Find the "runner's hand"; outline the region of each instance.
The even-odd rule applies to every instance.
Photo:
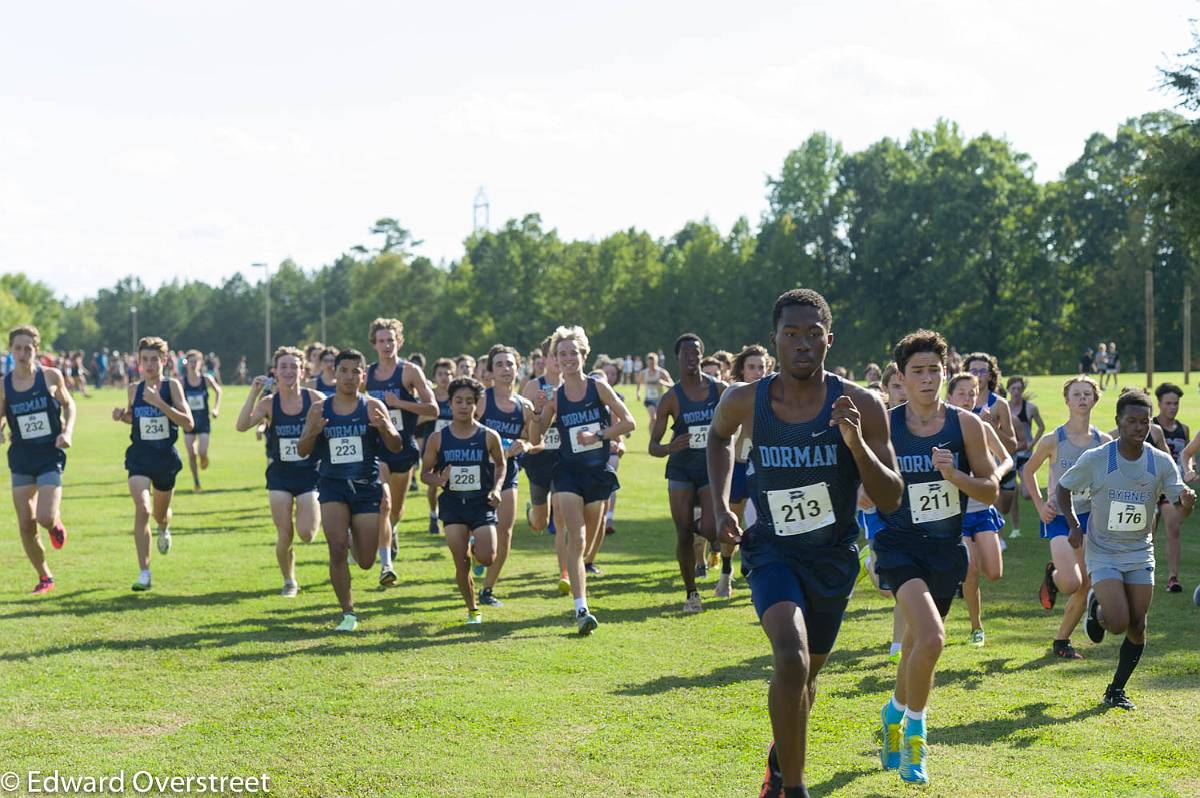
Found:
[[[954,464],[953,453],[946,449],[938,447],[933,447],[931,457],[933,467],[938,470],[945,479],[950,479],[951,474],[957,470]]]
[[[494,488],[488,493],[487,500],[490,507],[498,507],[501,501],[500,493]]]
[[[1079,549],[1083,543],[1084,535],[1082,529],[1077,527],[1070,532],[1068,536],[1068,543],[1075,549]]]
[[[690,437],[687,432],[683,432],[673,438],[667,446],[667,450],[668,454],[673,454],[687,450],[690,445]]]
[[[1047,524],[1051,523],[1057,515],[1056,509],[1048,501],[1042,504],[1039,514],[1042,521]]]
[[[743,533],[736,514],[731,511],[723,514],[718,519],[718,535],[720,542],[735,545],[742,543]]]
[[[861,443],[861,417],[858,409],[851,398],[843,394],[833,403],[829,427],[838,426],[847,445],[853,449],[855,445]]]
[[[57,438],[55,444],[57,448],[64,450],[70,448],[72,441],[72,434],[64,430]],[[2,433],[0,433],[0,443],[2,443]]]
[[[1196,501],[1196,492],[1190,488],[1185,488],[1181,493],[1179,499],[1180,506],[1184,509],[1189,511],[1194,508]]]

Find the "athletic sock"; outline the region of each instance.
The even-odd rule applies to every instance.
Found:
[[[894,695],[889,702],[885,710],[887,721],[890,724],[897,724],[901,722],[905,715],[906,707],[898,702]]]
[[[575,610],[577,614],[582,610],[586,612],[587,608],[586,599],[582,598],[574,598],[574,604]]]
[[[786,785],[783,789],[784,798],[809,798],[809,793],[804,785],[803,785],[788,787]]]
[[[730,556],[721,555],[721,574],[732,574],[732,557]]]
[[[150,577],[151,573],[150,569],[141,569],[139,573],[139,578],[144,578],[148,580]]]
[[[432,512],[428,515],[431,520],[436,522],[439,518],[438,514],[436,512]]]
[[[1120,649],[1118,665],[1112,681],[1111,687],[1115,689],[1124,689],[1132,673],[1138,664],[1146,644],[1134,644],[1126,637]]]
[[[381,570],[385,570],[390,568],[392,564],[391,550],[389,546],[380,547],[378,554],[381,566]]]
[[[889,656],[893,656],[902,650],[902,643],[894,641],[891,644],[889,651]]]

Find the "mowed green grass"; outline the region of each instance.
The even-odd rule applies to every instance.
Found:
[[[427,535],[424,495],[411,493],[400,543],[399,586],[385,592],[376,585],[377,570],[353,572],[361,629],[351,636],[331,632],[338,617],[322,539],[298,549],[299,598],[282,599],[265,494],[262,444],[232,428],[245,389],[230,388],[215,432],[204,494],[178,493],[170,556],[153,555],[154,591],[130,593],[137,571],[122,461],[129,428],[108,420],[119,391],[80,400],[81,415],[66,477],[67,548],[49,553],[59,588],[44,599],[28,595],[35,581],[10,518],[0,545],[0,770],[103,774],[144,769],[159,774],[270,774],[275,796],[471,795],[756,796],[770,734],[766,705],[770,655],[740,576],[732,600],[711,599],[712,577],[704,583],[706,612],[684,617],[661,462],[647,456],[644,416],[622,465],[617,534],[606,541],[589,597],[602,626],[587,640],[574,635],[569,600],[556,596],[552,540],[517,524],[513,554],[497,592],[506,606],[486,611],[483,627],[468,628],[442,540]],[[1004,580],[984,586],[985,649],[965,645],[969,630],[961,601],[953,608],[930,711],[930,796],[1200,795],[1200,750],[1194,732],[1200,697],[1200,611],[1190,599],[1200,575],[1200,521],[1185,526],[1184,595],[1155,591],[1145,658],[1128,687],[1137,712],[1103,711],[1098,701],[1116,662],[1118,642],[1093,646],[1078,632],[1083,662],[1053,660],[1048,648],[1060,616],[1039,607],[1035,594],[1048,553],[1026,501],[1022,538],[1008,548]],[[895,671],[886,658],[891,606],[863,581],[850,604],[837,646],[823,673],[810,731],[808,781],[813,795],[899,795],[898,777],[879,770],[875,729]],[[1034,379],[1033,392],[1050,427],[1065,419],[1059,376]],[[1182,416],[1191,426],[1200,423],[1200,399],[1189,389]],[[1108,393],[1096,416],[1109,429],[1116,392]]]

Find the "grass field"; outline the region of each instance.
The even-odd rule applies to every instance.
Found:
[[[622,465],[617,534],[606,541],[589,594],[601,628],[589,639],[575,636],[569,600],[556,596],[552,540],[517,524],[513,554],[497,591],[506,606],[486,611],[483,627],[468,628],[443,542],[428,535],[423,496],[412,494],[400,541],[399,586],[385,592],[376,586],[376,571],[354,573],[360,631],[339,636],[323,540],[298,548],[299,598],[282,599],[263,482],[263,446],[232,427],[245,390],[233,388],[217,421],[204,494],[178,493],[171,554],[153,557],[154,591],[130,593],[137,572],[122,457],[129,429],[108,419],[123,394],[111,390],[80,403],[81,415],[66,477],[67,548],[49,553],[59,588],[43,599],[28,595],[36,579],[22,552],[11,516],[0,546],[0,771],[59,770],[64,776],[127,773],[269,775],[274,796],[436,795],[757,796],[769,731],[765,695],[771,659],[740,576],[732,600],[711,599],[713,579],[704,582],[706,612],[684,617],[661,463],[646,455],[644,416]],[[1129,687],[1137,712],[1103,711],[1098,701],[1115,665],[1118,643],[1092,646],[1080,630],[1074,638],[1087,659],[1070,663],[1051,658],[1048,647],[1061,615],[1042,611],[1035,596],[1048,548],[1037,536],[1032,504],[1024,502],[1022,538],[1008,547],[1004,580],[984,586],[985,649],[971,648],[964,605],[955,603],[930,709],[930,796],[1200,796],[1200,750],[1194,732],[1200,698],[1200,611],[1190,599],[1200,575],[1200,520],[1185,525],[1183,595],[1165,594],[1165,552],[1159,551],[1160,568],[1145,656]],[[891,607],[864,582],[851,602],[836,648],[824,672],[810,732],[808,783],[813,795],[882,796],[902,793],[897,775],[879,771],[875,730],[895,672],[886,658]],[[1066,418],[1057,376],[1033,380],[1033,394],[1051,428]],[[1181,418],[1191,426],[1200,425],[1200,398],[1189,390]],[[1107,394],[1095,418],[1111,429],[1115,392]]]

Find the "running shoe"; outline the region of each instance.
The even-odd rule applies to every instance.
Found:
[[[1110,685],[1106,690],[1105,694],[1102,700],[1105,705],[1115,708],[1132,711],[1136,709],[1135,705],[1127,696],[1123,688],[1115,688]]]
[[[151,589],[151,575],[147,572],[145,573],[140,573],[138,577],[132,585],[131,590],[138,592],[147,591]]]
[[[39,581],[31,593],[34,595],[43,595],[52,591],[55,586],[54,580],[51,578],[40,578]]]
[[[689,614],[700,613],[703,609],[701,598],[698,591],[694,591],[688,595],[682,610]]]
[[[283,587],[281,592],[281,596],[290,598],[298,596],[299,588],[297,583],[289,580],[284,582]]]
[[[477,610],[468,610],[468,614],[466,624],[469,625],[478,625],[482,624],[482,616],[480,610],[476,609]]]
[[[1176,576],[1170,576],[1167,582],[1166,588],[1167,592],[1176,593],[1182,592],[1182,586]]]
[[[355,631],[358,625],[357,616],[353,613],[344,613],[341,620],[334,631],[341,632],[350,632]]]
[[[60,549],[65,545],[66,539],[66,530],[60,520],[49,532],[49,535],[53,548]]]
[[[864,578],[868,577],[869,573],[869,565],[870,549],[865,546],[859,552],[859,560],[860,566],[856,580],[856,583],[861,583]]]
[[[721,598],[730,598],[732,595],[731,578],[731,574],[725,573],[721,573],[718,578],[714,592],[714,597]]]
[[[1076,660],[1080,660],[1084,658],[1071,644],[1069,640],[1062,641],[1054,640],[1052,650],[1054,655],[1060,658]]]
[[[607,523],[605,530],[605,537],[617,534],[615,528],[611,523]]]
[[[895,652],[889,653],[888,660],[892,663],[897,664],[901,662],[902,656],[902,649],[897,649]]]
[[[590,563],[585,563],[585,572],[591,575],[602,575],[603,571],[594,564],[589,562]]]
[[[390,544],[391,559],[394,563],[398,558],[398,524],[393,527]]]
[[[473,567],[473,573],[476,578],[481,577],[484,575],[486,568],[482,563],[476,563]]]
[[[598,621],[586,608],[582,608],[576,613],[577,631],[582,636],[586,636],[591,634],[598,626]]]
[[[502,602],[494,596],[493,589],[485,587],[480,592],[478,596],[478,603],[484,605],[495,607],[503,606]]]
[[[702,562],[695,565],[695,575],[697,579],[703,579],[708,577],[708,566]]]
[[[429,534],[434,535],[439,535],[439,520],[436,516],[431,516],[429,520]]]
[[[720,555],[718,551],[714,550],[710,550],[707,556],[707,564],[708,568],[716,568],[720,561]]]
[[[922,785],[928,784],[929,779],[925,769],[925,761],[927,753],[926,739],[923,735],[904,735],[900,750],[900,776],[903,781]]]
[[[1021,533],[1019,529],[1014,527],[1007,536],[1009,540],[1013,540],[1021,538]]]
[[[970,645],[977,647],[984,647],[986,640],[984,630],[981,628],[973,630],[970,637]]]
[[[895,770],[899,768],[901,763],[901,755],[900,751],[902,732],[902,726],[900,722],[888,723],[888,710],[891,703],[890,698],[881,711],[881,741],[880,756],[881,764],[884,770]]]
[[[566,577],[563,577],[558,581],[557,588],[559,595],[564,596],[571,594],[571,585],[569,581]]]
[[[759,798],[783,798],[783,779],[776,752],[775,744],[772,740],[768,753],[766,770]]]
[[[1058,591],[1053,579],[1053,575],[1055,568],[1052,561],[1046,564],[1043,581],[1039,589],[1039,598],[1042,608],[1049,611],[1055,607]]]
[[[397,581],[397,576],[394,570],[390,567],[386,567],[381,569],[379,580],[380,586],[386,587],[394,585]]]
[[[169,528],[165,527],[158,530],[157,543],[157,547],[160,554],[164,555],[168,554],[171,548],[171,534]]]
[[[1099,644],[1104,640],[1105,634],[1105,629],[1098,619],[1097,614],[1099,607],[1099,602],[1095,597],[1094,590],[1090,589],[1087,595],[1085,629],[1090,640],[1094,643]]]

